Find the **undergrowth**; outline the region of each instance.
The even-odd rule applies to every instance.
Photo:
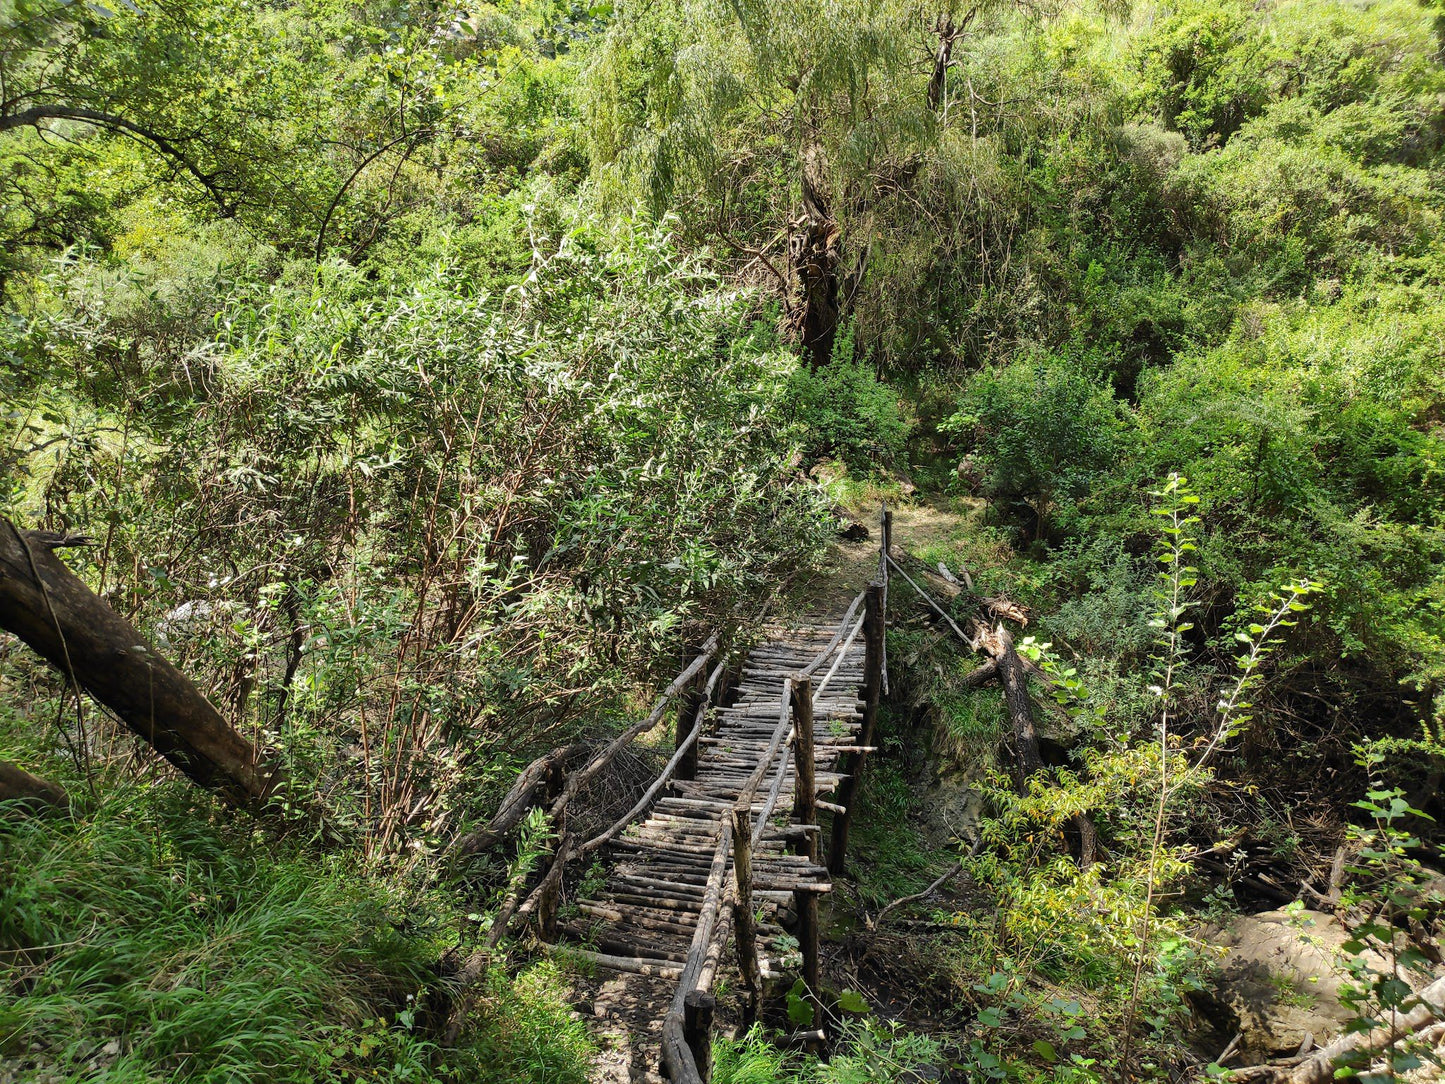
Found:
[[[714,1062],[713,1084],[910,1084],[938,1078],[935,1067],[940,1059],[939,1043],[929,1038],[869,1020],[844,1025],[833,1054],[826,1062],[814,1056],[789,1053],[775,1048],[757,1026],[740,1039],[716,1039],[713,1044]]]
[[[321,858],[271,842],[245,824],[228,823],[183,783],[113,789],[103,803],[68,824],[0,811],[0,1077],[49,1081],[243,1081],[429,1081],[454,1079],[457,1063],[491,1064],[497,1074],[483,1080],[581,1081],[586,1049],[543,1004],[541,975],[503,993],[499,984],[474,1049],[444,1055],[423,1033],[418,1015],[439,949],[434,937],[406,925],[383,883],[359,877],[346,856]]]
[[[934,878],[938,855],[930,851],[911,817],[914,801],[909,781],[896,756],[902,741],[898,731],[899,721],[894,713],[886,710],[880,715],[879,740],[886,750],[885,754],[871,759],[864,774],[858,806],[862,813],[852,826],[849,859],[849,873],[860,901],[867,907],[883,907],[893,899],[918,891]]]

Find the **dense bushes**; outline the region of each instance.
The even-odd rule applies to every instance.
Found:
[[[794,363],[751,318],[747,301],[652,233],[601,248],[577,226],[535,256],[527,278],[501,296],[475,290],[464,270],[445,262],[398,282],[378,282],[344,265],[265,272],[265,256],[200,249],[186,241],[131,264],[124,284],[106,259],[67,260],[37,285],[25,318],[9,324],[14,407],[29,420],[10,509],[23,517],[56,509],[73,528],[108,537],[93,576],[124,584],[124,604],[170,641],[246,725],[282,745],[301,785],[319,788],[384,851],[401,847],[402,815],[419,827],[447,812],[454,787],[474,789],[502,767],[492,743],[519,754],[555,730],[598,720],[612,693],[647,675],[650,663],[765,600],[783,570],[808,559],[818,528],[807,495],[784,496],[791,447],[782,395]]]
[[[900,413],[897,392],[879,381],[870,367],[853,359],[852,334],[842,335],[829,365],[819,368],[799,364],[787,377],[784,389],[788,413],[807,459],[834,456],[864,475],[878,470],[903,466],[902,455],[908,428]]]
[[[960,411],[944,423],[944,430],[959,433],[978,456],[986,475],[981,484],[989,496],[1006,507],[1025,501],[1033,514],[1035,534],[1047,536],[1057,505],[1071,505],[1088,495],[1093,479],[1113,468],[1129,446],[1128,422],[1107,385],[1091,378],[1071,360],[1033,362],[1021,362],[981,374],[969,382]]]
[[[1041,536],[1067,550],[1046,575],[1075,619],[1100,572],[1067,554],[1104,553],[1116,538],[1136,548],[1151,485],[1176,469],[1192,477],[1204,503],[1199,567],[1220,607],[1290,570],[1311,570],[1332,585],[1318,607],[1326,622],[1306,651],[1314,668],[1335,671],[1339,695],[1388,698],[1400,678],[1430,695],[1439,680],[1441,578],[1435,565],[1445,513],[1438,472],[1441,412],[1437,229],[1439,126],[1429,116],[1445,80],[1429,15],[1412,4],[1385,2],[1358,8],[1302,0],[1261,9],[1230,3],[1189,4],[1127,29],[1121,52],[1094,20],[1080,16],[1041,31],[1036,51],[1010,53],[1032,80],[1090,89],[1051,98],[1033,120],[1048,135],[1026,158],[1030,211],[1045,227],[1012,245],[1012,260],[1030,271],[1011,285],[1016,306],[1055,313],[998,360],[961,379],[957,413],[942,427],[964,471],[1026,540]],[[1039,340],[1064,359],[1038,366]]]
[[[1088,873],[1039,844],[1077,811],[998,791],[981,873],[1000,889],[1003,913],[968,933],[979,959],[1033,946],[984,998],[1008,999],[1037,977],[1116,995],[1130,968],[1126,926],[1153,921],[1155,862],[1139,865],[1152,763],[1140,744],[1157,712],[1137,677],[1150,663],[1151,487],[1184,471],[1198,492],[1198,613],[1179,641],[1181,733],[1198,733],[1251,602],[1291,575],[1328,584],[1221,769],[1244,777],[1292,744],[1291,768],[1438,714],[1445,652],[1445,413],[1439,28],[1434,10],[1406,0],[1195,0],[1135,13],[974,8],[935,83],[927,69],[953,5],[931,31],[902,0],[832,9],[797,3],[404,8],[372,1],[356,6],[136,8],[100,15],[63,6],[0,34],[13,110],[53,89],[184,137],[181,148],[67,120],[46,132],[0,125],[6,319],[0,325],[0,511],[98,539],[73,559],[90,582],[167,647],[234,721],[283,753],[292,779],[361,844],[356,862],[415,886],[532,748],[611,729],[692,640],[755,618],[782,579],[814,558],[825,522],[797,469],[826,456],[860,474],[940,471],[991,506],[975,550],[947,559],[1024,602],[1094,688],[1109,722],[1056,777],[1065,801],[1088,804],[1128,861]],[[372,1025],[346,974],[359,969],[392,993],[415,987],[423,937],[398,941],[378,897],[342,891],[342,868],[258,856],[249,837],[190,838],[168,813],[147,829],[106,804],[79,827],[5,830],[24,929],[3,927],[7,947],[59,946],[1,1031],[80,1071],[96,1051],[49,1038],[153,1015],[154,1029],[120,1051],[116,1072],[168,1073],[179,1054],[165,1030],[185,1008],[135,980],[144,971],[186,983],[215,936],[225,972],[199,999],[257,997],[256,1055],[278,1077],[347,1072],[423,1073],[430,1054],[401,1027]],[[0,657],[9,700],[0,741],[72,782],[114,783],[135,751],[102,720],[74,721],[52,676],[15,652]],[[553,1038],[537,1073],[575,1079],[584,1051],[544,967],[514,986],[493,975],[482,1072],[526,1076],[527,1048]],[[228,916],[268,949],[315,960],[288,995],[335,1032],[292,1031],[267,991],[293,988],[230,950]],[[721,1052],[724,1069],[843,1079],[858,1065],[788,1061],[750,1040]],[[1144,1004],[1168,1025],[1194,962],[1160,947]],[[948,668],[953,741],[978,753],[996,723]],[[76,937],[123,902],[183,912],[174,943],[136,923]],[[837,307],[831,361],[804,363],[794,342],[818,298]],[[194,1071],[224,1074],[230,1049],[206,1017]],[[253,894],[290,932],[248,926]],[[969,1053],[986,1077],[1007,1072],[992,1046]],[[1035,1021],[1051,1002],[1031,989],[1022,1016]],[[1052,922],[1060,910],[1083,917],[1074,937]],[[345,922],[368,934],[360,945],[331,936]]]

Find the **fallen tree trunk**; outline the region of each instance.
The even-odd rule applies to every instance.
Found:
[[[0,628],[12,633],[46,659],[78,693],[83,689],[114,712],[128,728],[151,744],[164,758],[192,780],[240,806],[257,807],[270,795],[278,777],[262,763],[257,748],[227,723],[199,690],[54,555],[67,541],[47,533],[21,530],[6,519],[0,527]]]
[[[28,772],[9,762],[0,760],[0,801],[18,800],[26,807],[38,812],[68,809],[69,799],[63,788]]]
[[[1349,1032],[1294,1065],[1262,1065],[1233,1071],[1229,1077],[1236,1082],[1269,1082],[1273,1084],[1326,1084],[1335,1077],[1336,1068],[1347,1058],[1354,1062],[1382,1053],[1397,1042],[1424,1030],[1436,1021],[1445,1019],[1445,977],[1429,983],[1413,997],[1414,1007],[1390,1021],[1364,1032]]]
[[[1032,704],[1028,691],[1026,674],[1008,630],[1000,622],[993,635],[997,645],[996,663],[1006,705],[1012,722],[1016,762],[1016,780],[1021,794],[1025,791],[1027,778],[1043,768]]]
[[[994,655],[1006,705],[1012,722],[1016,761],[1016,781],[1020,794],[1027,793],[1027,779],[1043,768],[1032,701],[1028,691],[1026,666],[1018,654],[1009,631],[999,622],[991,637],[983,638],[985,649]],[[1097,830],[1087,813],[1079,813],[1069,819],[1079,838],[1079,867],[1087,870],[1095,861],[1098,845]]]

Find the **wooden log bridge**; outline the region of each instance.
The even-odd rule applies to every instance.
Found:
[[[662,1067],[666,1078],[679,1084],[707,1081],[713,1010],[712,989],[720,969],[731,966],[731,941],[751,1014],[757,1012],[764,980],[798,970],[817,1006],[819,967],[818,897],[833,887],[821,854],[818,808],[846,817],[844,808],[821,799],[834,795],[868,748],[877,705],[864,699],[870,660],[881,673],[881,586],[863,592],[838,626],[810,622],[771,630],[745,658],[733,705],[713,711],[716,726],[694,738],[698,747],[691,779],[670,778],[670,793],[658,798],[646,817],[605,841],[610,861],[605,883],[575,904],[576,915],[556,928],[569,954],[617,977],[603,984],[602,1011],[616,1014],[634,1044],[634,1061]]]
[[[547,950],[595,968],[595,1010],[629,1045],[632,1076],[699,1084],[709,1079],[714,984],[721,970],[736,967],[746,996],[745,1016],[757,1015],[765,980],[798,973],[814,1006],[814,1029],[821,1023],[818,900],[833,887],[829,870],[842,869],[850,802],[864,758],[871,750],[883,678],[884,584],[865,587],[838,622],[806,621],[770,626],[744,659],[728,707],[713,706],[719,662],[705,688],[700,678],[716,646],[712,644],[667,691],[678,701],[676,754],[636,806],[613,827],[581,844],[564,832],[552,870],[517,913],[531,916]],[[586,878],[590,888],[559,910],[560,864],[577,862],[597,851],[604,876]],[[833,814],[830,851],[825,858],[818,811]]]

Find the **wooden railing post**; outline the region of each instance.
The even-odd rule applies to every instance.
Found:
[[[869,584],[866,592],[864,626],[865,648],[863,725],[857,742],[864,750],[874,745],[877,716],[881,699],[885,615],[882,582]],[[836,876],[843,874],[850,826],[859,789],[866,754],[862,751],[851,754],[837,793],[837,803],[843,807],[843,812],[834,814],[827,864],[830,873]]]
[[[882,624],[886,633],[889,578],[889,563],[891,556],[892,512],[885,503],[882,507],[881,522],[881,541],[880,564],[878,580],[882,585],[881,609],[882,613]],[[883,695],[889,695],[889,681],[885,637],[880,643],[881,690]]]
[[[695,989],[687,993],[684,1004],[684,1039],[692,1053],[699,1077],[705,1082],[711,1079],[711,1045],[715,1003],[715,995],[706,991]]]
[[[792,699],[794,730],[793,747],[795,771],[794,813],[796,822],[804,826],[817,826],[817,796],[815,775],[814,724],[811,679],[797,676],[794,680]],[[817,833],[807,831],[798,842],[798,852],[816,862],[818,854]]]
[[[557,914],[562,882],[575,840],[572,833],[565,833],[559,841],[553,865],[539,887],[538,922],[542,940],[553,943],[556,939],[557,927]]]
[[[885,585],[885,600],[886,598],[887,569],[886,564],[891,547],[892,512],[885,503],[882,507],[880,537],[880,563],[878,581]]]
[[[687,741],[695,724],[697,715],[704,701],[703,687],[705,681],[700,671],[679,698],[676,718],[675,749],[681,749]],[[696,778],[699,742],[694,742],[688,748],[675,770],[674,777],[687,782]]]
[[[794,733],[793,746],[795,777],[794,815],[797,822],[805,827],[816,825],[817,817],[814,747],[814,722],[811,679],[800,676],[794,679],[791,694]],[[799,890],[794,893],[795,910],[798,916],[798,937],[803,959],[803,981],[813,1008],[813,1026],[817,1027],[821,1019],[820,932],[819,928],[818,895],[815,891]],[[816,832],[805,832],[799,843],[799,850],[816,863],[818,847]]]
[[[749,994],[744,1023],[751,1024],[757,1019],[762,995],[760,968],[757,953],[756,930],[752,904],[751,819],[751,801],[733,808],[733,851],[736,894],[733,907],[734,935],[738,950],[740,970]]]
[[[662,1075],[676,1084],[705,1084],[708,1073],[699,1070],[699,1060],[689,1036],[688,1017],[692,995],[700,990],[699,983],[716,929],[721,904],[728,857],[732,851],[733,820],[723,817],[720,823],[720,831],[693,937],[671,1007],[663,1021],[662,1042]],[[694,1007],[700,1014],[706,1006],[699,1004]]]

